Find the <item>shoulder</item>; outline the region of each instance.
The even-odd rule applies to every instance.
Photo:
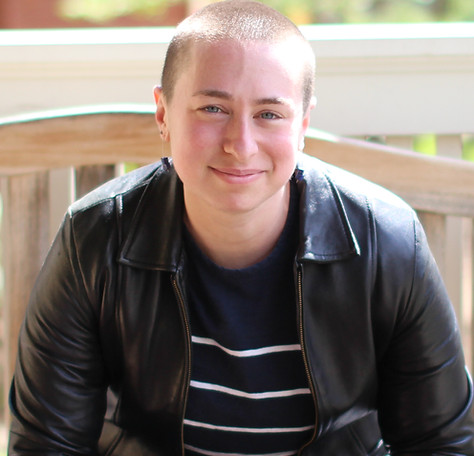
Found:
[[[155,163],[137,169],[106,182],[70,205],[58,233],[59,237],[63,239],[64,245],[71,247],[80,262],[94,261],[102,261],[103,254],[106,250],[116,252],[112,255],[117,257],[119,248],[134,222],[135,216],[147,190],[165,174],[160,163]],[[154,188],[152,201],[160,201],[160,196]],[[92,251],[98,255],[91,255]]]
[[[145,186],[149,183],[151,179],[159,174],[161,170],[161,164],[155,163],[150,165],[144,166],[123,175],[115,178],[101,185],[73,203],[68,210],[69,215],[72,216],[97,206],[111,202],[120,196],[136,193],[140,193]]]
[[[403,211],[412,214],[413,210],[403,199],[391,191],[377,184],[341,168],[322,161],[314,157],[305,154],[301,154],[298,161],[298,167],[302,169],[305,179],[310,186],[316,185],[317,181],[321,179],[326,179],[331,186],[346,200],[351,200],[362,205],[366,205],[368,201],[373,205],[381,208],[385,207]]]
[[[385,252],[384,256],[392,256],[401,260],[407,260],[412,259],[419,239],[424,238],[423,230],[414,209],[401,198],[389,190],[352,173],[309,156],[305,155],[300,158],[298,166],[303,170],[304,181],[306,185],[306,192],[305,205],[311,205],[315,201],[319,202],[325,198],[319,195],[322,191],[331,192],[330,199],[334,199],[339,208],[342,218],[346,220],[348,228],[354,236],[361,248],[370,246],[374,254]]]
[[[366,228],[368,223],[382,232],[400,234],[400,230],[405,231],[410,238],[413,234],[414,226],[419,222],[415,211],[406,201],[391,191],[379,185],[350,172],[304,154],[297,165],[302,167],[305,181],[309,189],[321,188],[320,180],[324,180],[335,195],[354,229],[358,223]]]

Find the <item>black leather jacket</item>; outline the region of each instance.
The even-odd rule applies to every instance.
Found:
[[[10,397],[13,416],[10,437],[10,455],[78,455],[182,455],[182,429],[190,372],[190,334],[186,306],[186,261],[181,239],[183,205],[182,186],[173,169],[167,171],[154,164],[108,183],[71,206],[34,288],[20,339],[18,360]],[[314,438],[300,451],[302,455],[334,456],[383,455],[389,453],[397,455],[474,455],[474,430],[470,415],[472,392],[464,361],[455,317],[422,230],[413,211],[393,195],[361,179],[306,156],[300,156],[298,188],[300,193],[300,243],[294,266],[301,343],[317,413]],[[118,401],[114,412],[106,422],[98,445],[106,409],[105,392],[109,384]]]

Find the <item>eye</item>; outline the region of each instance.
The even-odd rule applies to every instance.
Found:
[[[260,114],[259,117],[265,120],[271,120],[278,119],[281,117],[276,114],[272,112],[268,111],[267,111]]]
[[[208,106],[206,106],[202,109],[206,112],[211,113],[217,113],[222,112],[222,109],[216,106],[212,105]]]

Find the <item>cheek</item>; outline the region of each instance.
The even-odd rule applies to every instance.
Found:
[[[174,167],[178,175],[183,182],[187,181],[190,174],[189,170],[196,166],[195,163],[192,163],[193,157],[189,152],[191,150],[185,139],[188,136],[182,135],[175,135],[171,137],[170,146],[170,152],[173,162]]]
[[[275,183],[279,185],[286,182],[290,179],[293,174],[296,167],[296,152],[291,148],[286,148],[276,153],[276,149],[272,157],[273,169],[272,175]]]
[[[209,158],[209,153],[210,149],[208,139],[197,130],[182,130],[171,139],[171,156],[177,173],[183,183],[190,184],[202,178],[203,173]]]
[[[194,121],[190,126],[189,131],[193,146],[202,153],[205,153],[220,147],[222,142],[223,134],[223,126],[217,122]]]
[[[274,168],[280,179],[284,181],[290,179],[296,167],[298,148],[298,137],[291,135],[287,135],[275,142],[272,149]]]
[[[297,153],[293,149],[292,153],[287,154],[285,157],[285,162],[284,171],[283,171],[287,179],[288,178],[289,179],[293,173],[296,167],[297,157]]]
[[[295,163],[298,149],[299,138],[295,133],[289,134],[287,132],[280,135],[273,137],[272,140],[268,146],[276,160],[287,165],[290,163]]]
[[[201,155],[213,147],[215,148],[219,143],[219,133],[216,126],[211,124],[194,119],[185,119],[179,129],[179,136],[178,140],[181,144],[181,148],[186,147],[188,153]]]

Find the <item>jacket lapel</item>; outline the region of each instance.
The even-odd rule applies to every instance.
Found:
[[[326,165],[314,158],[301,154],[298,166],[300,177],[298,184],[300,195],[300,204],[301,236],[298,254],[298,260],[305,261],[328,262],[344,260],[359,254],[360,250],[342,201],[341,197],[336,187],[326,173]]]
[[[147,186],[140,200],[132,222],[131,227],[119,256],[119,262],[132,266],[146,269],[176,271],[180,260],[182,246],[181,239],[183,212],[183,197],[182,184],[173,168],[168,171],[158,170]]]

